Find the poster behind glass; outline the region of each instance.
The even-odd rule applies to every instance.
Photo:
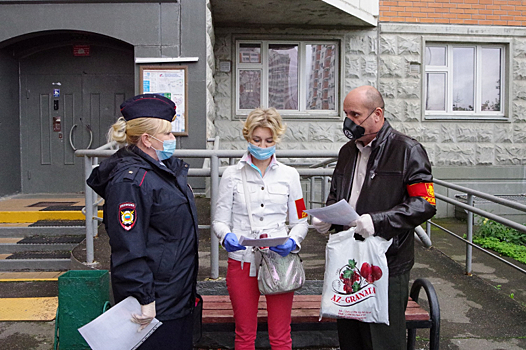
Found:
[[[153,67],[141,67],[141,85],[142,93],[156,93],[164,96],[172,100],[176,106],[176,117],[172,124],[172,132],[176,135],[188,135],[187,124],[188,117],[186,113],[187,97],[187,87],[186,66],[155,66]]]

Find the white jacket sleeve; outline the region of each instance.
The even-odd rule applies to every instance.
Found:
[[[222,243],[227,233],[231,232],[232,228],[232,217],[233,195],[234,182],[232,178],[232,173],[231,168],[227,168],[223,174],[219,186],[217,202],[215,204],[216,207],[214,220],[212,225],[215,233],[222,245]]]
[[[308,229],[307,214],[302,211],[306,209],[302,191],[299,173],[293,168],[294,173],[292,176],[289,184],[290,188],[288,203],[288,212],[289,224],[292,228],[288,235],[296,242],[297,248],[292,252],[298,252],[301,248],[301,244],[306,236]]]

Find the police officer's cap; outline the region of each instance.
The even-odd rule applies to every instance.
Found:
[[[172,122],[175,118],[176,107],[174,102],[164,96],[157,94],[141,94],[127,100],[120,105],[121,112],[126,121],[138,118],[157,118],[166,120]]]

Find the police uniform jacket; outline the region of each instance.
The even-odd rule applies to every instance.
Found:
[[[372,149],[367,166],[366,177],[355,207],[358,214],[371,214],[376,236],[394,240],[386,253],[390,275],[395,276],[409,271],[414,263],[414,228],[434,216],[436,212],[431,170],[431,166],[424,148],[417,141],[394,130],[386,120],[371,145]],[[350,141],[341,148],[337,164],[333,174],[330,192],[327,201],[327,205],[333,204],[342,199],[349,201],[357,158],[359,152],[354,141]],[[333,225],[336,231],[341,231],[345,227]]]
[[[135,297],[141,305],[156,302],[156,317],[162,321],[180,318],[190,314],[194,308],[198,262],[198,228],[195,204],[192,191],[187,182],[188,165],[181,160],[174,157],[164,161],[164,165],[152,158],[135,146],[129,146],[121,149],[94,169],[87,182],[105,200],[104,209],[104,221],[111,245],[111,276],[115,303],[129,296]]]
[[[227,233],[233,232],[239,240],[241,235],[252,238],[261,233],[265,233],[270,237],[283,237],[287,235],[295,241],[297,246],[293,253],[298,252],[308,231],[307,214],[303,212],[305,208],[299,174],[296,169],[281,163],[277,161],[274,154],[268,168],[262,177],[260,171],[251,163],[251,159],[247,152],[238,164],[230,166],[223,173],[219,188],[219,192],[213,224],[214,232],[222,243]],[[228,253],[229,258],[240,261],[251,263],[250,275],[255,277],[255,256],[250,246],[246,249]],[[241,172],[246,170],[247,186],[254,225],[252,233],[245,201],[245,195]],[[287,227],[286,222],[291,226],[290,233]]]

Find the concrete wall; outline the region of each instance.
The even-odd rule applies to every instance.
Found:
[[[18,95],[19,88],[18,71],[18,62],[0,52],[0,151],[0,165],[0,177],[2,184],[0,187],[0,196],[16,193],[21,191],[21,181],[20,144],[19,102]]]

